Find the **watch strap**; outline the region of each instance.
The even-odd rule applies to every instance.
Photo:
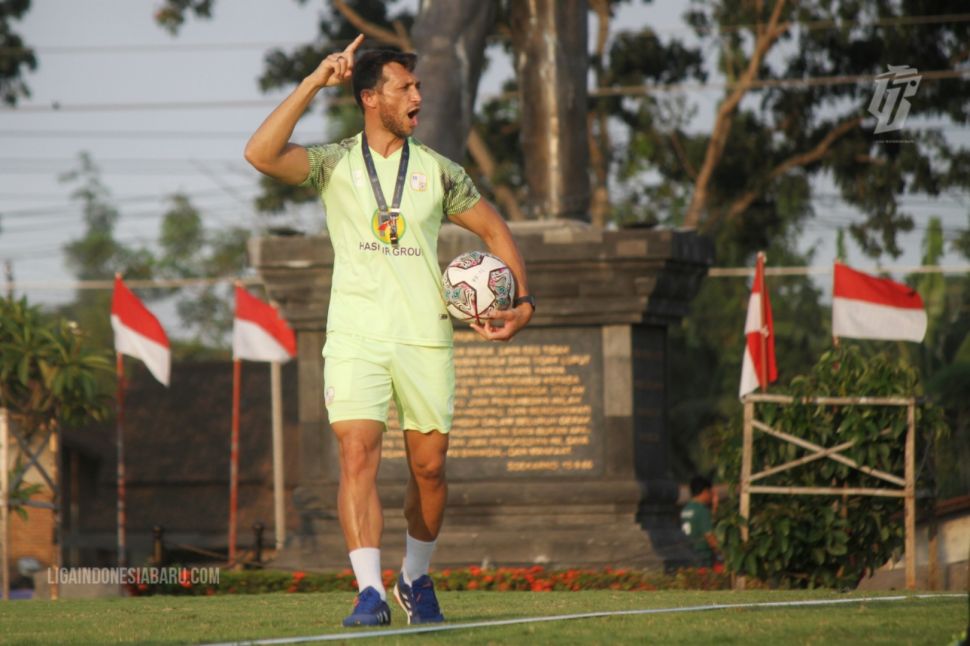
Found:
[[[536,308],[536,300],[534,296],[530,295],[525,295],[517,297],[513,300],[513,307],[517,307],[522,304],[526,303],[532,306],[534,312]]]

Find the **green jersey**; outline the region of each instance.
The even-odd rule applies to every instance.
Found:
[[[319,193],[327,215],[326,223],[335,256],[327,329],[328,333],[339,332],[387,341],[428,346],[448,346],[452,345],[453,331],[444,303],[437,253],[438,234],[444,217],[466,211],[478,202],[480,195],[464,169],[413,139],[409,139],[410,155],[396,228],[397,244],[393,244],[387,221],[379,217],[377,204],[362,153],[359,135],[337,143],[307,148],[311,170],[303,184],[313,186]],[[387,158],[372,150],[374,165],[386,202],[390,204],[397,179],[401,152],[400,148]]]
[[[683,508],[680,515],[682,529],[689,539],[691,546],[700,558],[708,562],[713,560],[713,552],[705,537],[705,535],[713,530],[710,509],[705,505],[692,499]]]

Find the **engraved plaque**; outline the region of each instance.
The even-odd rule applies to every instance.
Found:
[[[603,453],[602,358],[601,330],[597,326],[553,329],[524,329],[509,343],[486,342],[472,331],[457,329],[455,333],[455,358],[456,384],[454,421],[450,436],[447,473],[451,481],[527,476],[588,476],[602,474]],[[403,436],[392,404],[387,433],[384,439],[381,477],[403,477],[406,473]]]

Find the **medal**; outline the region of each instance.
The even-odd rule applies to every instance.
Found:
[[[392,200],[390,207],[388,207],[376,170],[372,156],[367,142],[366,133],[362,132],[362,150],[365,164],[375,199],[378,207],[377,222],[379,231],[387,231],[387,236],[391,245],[396,246],[398,242],[398,220],[409,159],[409,146],[406,137],[404,141]]]

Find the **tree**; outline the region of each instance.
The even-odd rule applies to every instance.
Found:
[[[154,260],[156,277],[169,279],[224,277],[240,276],[246,268],[246,245],[251,233],[247,228],[235,227],[216,232],[206,231],[202,223],[202,216],[185,195],[177,194],[171,197],[171,205],[162,222],[159,240],[159,251]],[[176,308],[184,327],[193,331],[191,342],[197,347],[224,347],[233,321],[233,286],[227,282],[221,285],[206,284],[179,289],[176,294]]]
[[[925,303],[928,320],[927,333],[923,343],[917,346],[910,361],[918,367],[928,393],[943,410],[951,432],[949,437],[941,440],[936,447],[936,464],[940,497],[963,495],[970,490],[970,407],[965,394],[970,391],[970,293],[970,276],[945,277],[940,274],[920,274],[907,277],[907,282],[916,286]],[[922,259],[923,265],[936,265],[943,255],[945,243],[941,220],[935,217],[930,220],[924,239],[924,254]],[[957,239],[954,250],[962,251]],[[970,253],[963,249],[964,256],[970,259]]]
[[[0,299],[0,408],[6,408],[14,421],[28,439],[41,432],[82,425],[92,420],[103,420],[108,411],[109,398],[105,391],[106,377],[111,372],[111,364],[104,351],[96,349],[78,326],[62,318],[45,317],[38,308],[29,306],[26,300]],[[11,493],[12,507],[24,516],[22,505],[41,489],[37,486],[23,484]],[[24,466],[19,464],[15,471],[22,471]]]
[[[6,0],[0,3],[0,99],[8,105],[15,106],[19,98],[30,96],[29,89],[22,77],[25,71],[37,69],[37,61],[33,51],[11,27],[11,22],[22,18],[30,10],[31,0]]]
[[[123,244],[114,235],[115,226],[122,215],[113,203],[110,193],[101,181],[97,166],[88,154],[81,154],[78,169],[65,175],[63,181],[81,183],[72,196],[81,203],[86,227],[81,237],[68,243],[64,249],[68,263],[80,280],[110,280],[117,271],[128,279],[191,279],[239,276],[246,269],[246,244],[250,233],[246,228],[234,227],[218,232],[206,231],[202,223],[202,216],[185,195],[171,195],[171,206],[163,216],[160,226],[157,251]],[[150,299],[174,298],[185,329],[192,331],[190,352],[197,353],[205,347],[223,347],[232,323],[231,299],[232,289],[228,283],[221,287],[210,284],[184,288],[155,288],[143,294]],[[111,347],[113,337],[109,317],[112,295],[109,290],[80,289],[73,302],[63,308],[62,313],[78,323],[95,342]]]
[[[114,233],[120,214],[112,202],[110,192],[101,181],[99,168],[87,153],[80,153],[78,168],[63,175],[61,182],[78,185],[70,197],[81,205],[85,229],[81,237],[73,240],[64,247],[65,258],[68,266],[79,280],[110,280],[117,271],[131,278],[147,278],[151,276],[151,254],[145,250],[128,247],[117,240]],[[62,307],[60,313],[78,324],[93,342],[108,347],[112,345],[112,334],[109,317],[112,296],[109,290],[78,289],[72,302]]]
[[[898,199],[909,192],[933,195],[970,186],[970,151],[954,147],[937,131],[906,131],[907,140],[900,141],[899,132],[880,138],[869,132],[867,108],[873,95],[873,84],[857,82],[887,72],[890,65],[903,61],[923,74],[917,107],[921,118],[940,118],[965,125],[970,117],[964,107],[970,95],[970,82],[951,67],[965,56],[964,45],[970,35],[970,24],[948,20],[944,14],[963,11],[961,2],[913,2],[897,3],[819,0],[807,2],[723,0],[712,3],[694,2],[686,17],[700,39],[721,51],[719,66],[729,84],[697,165],[690,203],[683,215],[683,224],[708,230],[719,223],[748,218],[761,209],[772,208],[783,196],[785,183],[826,173],[834,179],[843,200],[865,213],[866,221],[852,225],[849,230],[867,255],[900,254],[895,234],[911,230],[913,221]],[[747,141],[758,141],[758,150],[741,178],[728,160],[732,131],[744,128]],[[756,113],[745,100],[757,88],[762,109]]]

